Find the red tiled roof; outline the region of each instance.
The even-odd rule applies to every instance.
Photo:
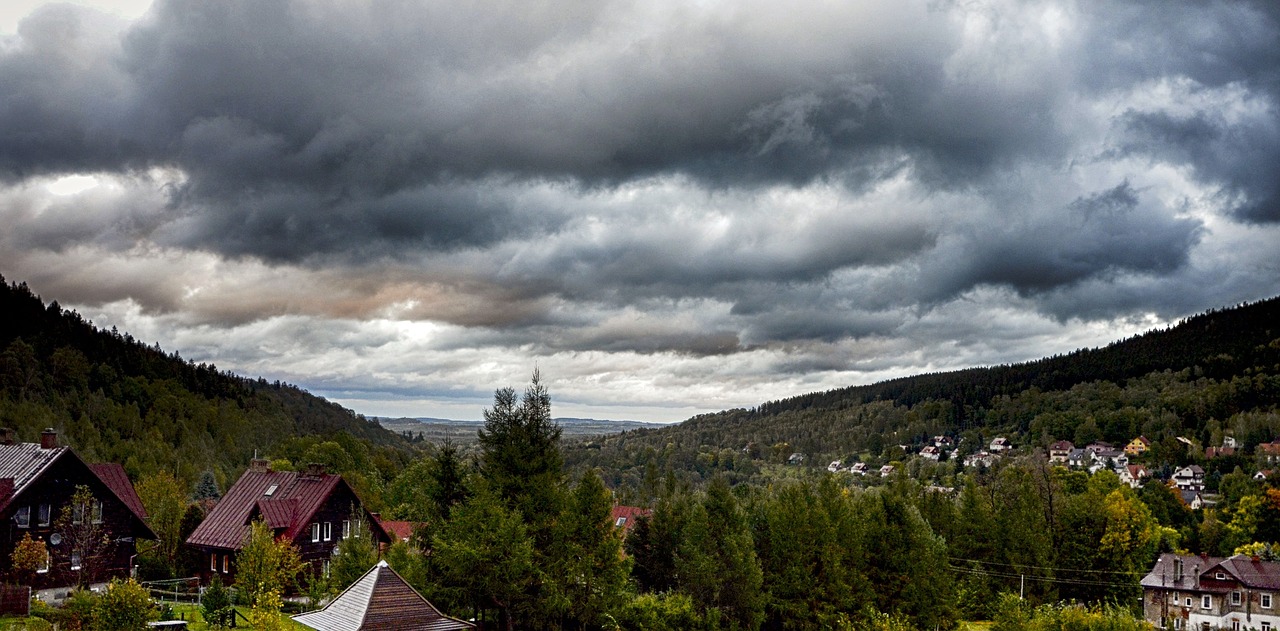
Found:
[[[397,540],[403,541],[407,541],[412,537],[414,529],[422,524],[419,522],[385,520],[379,519],[378,521],[386,532]]]
[[[95,463],[87,465],[121,501],[141,519],[145,520],[147,516],[145,508],[122,465],[115,463]]]
[[[257,503],[257,511],[268,525],[273,529],[287,528],[293,524],[298,504],[296,499],[260,499]]]
[[[322,505],[339,484],[345,484],[340,476],[331,474],[307,475],[296,472],[261,471],[252,469],[245,472],[228,491],[187,540],[189,545],[239,550],[253,516],[261,514],[268,523],[283,523],[280,527],[285,529],[282,535],[292,540],[306,527],[311,517]],[[282,522],[289,501],[293,502],[292,519]],[[264,504],[268,506],[265,510],[259,507]],[[265,493],[275,487],[269,496]]]
[[[381,561],[321,610],[292,616],[294,620],[308,627],[322,631],[360,631],[392,628],[407,631],[457,631],[476,628],[474,624],[444,615],[389,567],[385,561]]]
[[[623,528],[625,532],[629,532],[638,517],[651,517],[653,510],[644,508],[618,505],[612,508],[611,520],[614,524]],[[620,525],[618,522],[620,518],[626,518]]]

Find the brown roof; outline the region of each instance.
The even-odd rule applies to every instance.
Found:
[[[339,485],[346,484],[339,475],[328,474],[308,475],[303,473],[250,469],[232,486],[187,540],[190,545],[238,550],[246,534],[250,522],[259,515],[275,529],[283,529],[282,535],[292,540],[304,531],[312,517]]]
[[[145,520],[147,516],[145,508],[122,465],[115,463],[95,463],[88,466],[121,501],[136,515],[141,519]]]
[[[1178,555],[1171,553],[1162,553],[1153,568],[1141,581],[1142,587],[1193,590],[1198,588],[1200,575],[1209,568],[1225,560],[1220,557],[1205,557],[1193,555]],[[1179,559],[1182,563],[1182,570],[1179,579],[1176,564]]]
[[[58,447],[51,449],[42,448],[39,443],[17,443],[6,445],[0,445],[0,479],[11,480],[12,487],[7,483],[2,485],[10,490],[0,498],[0,510],[6,508],[11,500],[15,498],[51,464],[70,451],[69,447]]]
[[[422,522],[387,520],[378,519],[379,523],[388,534],[393,536],[396,540],[407,541],[412,537],[414,529],[422,524]]]
[[[615,526],[623,527],[624,533],[628,532],[634,527],[636,519],[640,517],[651,517],[653,510],[645,508],[617,505],[612,508],[611,519]],[[617,523],[620,518],[626,519],[621,524]]]
[[[321,610],[292,616],[296,622],[320,631],[359,631],[379,629],[394,629],[408,631],[451,631],[477,628],[474,624],[444,615],[410,586],[385,561],[381,561]]]

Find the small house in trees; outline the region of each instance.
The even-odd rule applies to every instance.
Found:
[[[936,461],[940,460],[941,452],[939,448],[931,445],[923,447],[920,453],[921,457],[930,460]]]
[[[1008,439],[1004,437],[996,437],[991,442],[989,446],[989,451],[995,454],[998,454],[1002,452],[1012,450],[1012,445]]]
[[[5,576],[37,589],[72,586],[78,583],[93,583],[130,576],[138,539],[156,539],[155,533],[147,526],[145,509],[122,467],[116,463],[90,464],[83,461],[70,447],[59,445],[57,432],[50,428],[43,432],[39,443],[18,443],[12,430],[0,429],[0,518],[6,526],[0,536],[0,564]],[[28,536],[44,551],[43,560],[32,568],[13,568],[14,548]],[[86,503],[78,505],[73,499],[80,488],[87,489]]]
[[[204,520],[188,538],[186,544],[204,555],[200,573],[201,583],[207,583],[215,575],[221,576],[224,583],[231,584],[235,579],[235,556],[241,548],[253,521],[262,518],[278,538],[284,538],[298,547],[300,559],[316,573],[328,573],[330,560],[339,542],[355,533],[363,524],[350,521],[354,512],[360,514],[378,545],[390,545],[391,538],[376,518],[365,509],[353,489],[338,475],[326,473],[322,465],[309,465],[302,472],[273,471],[266,460],[254,459],[248,469],[226,493]]]
[[[1270,469],[1262,469],[1264,470],[1259,470],[1254,474],[1253,479],[1264,482],[1273,474],[1274,470]]]
[[[1172,480],[1175,486],[1180,490],[1203,491],[1205,487],[1204,482],[1205,472],[1199,465],[1191,465],[1176,470],[1172,476]]]
[[[1125,447],[1124,451],[1131,456],[1137,456],[1147,451],[1151,445],[1151,441],[1144,436],[1141,435],[1131,440]]]
[[[628,534],[635,525],[637,519],[642,518],[651,518],[653,512],[651,509],[636,507],[619,505],[615,505],[612,510],[611,519],[615,527],[621,529],[624,537]]]
[[[1067,458],[1067,467],[1074,469],[1080,469],[1086,467],[1092,460],[1090,452],[1082,448],[1078,448],[1071,451]]]
[[[391,629],[411,631],[457,631],[476,628],[475,624],[445,615],[414,589],[384,561],[379,561],[375,566],[322,609],[293,616],[293,620],[306,627],[320,631],[357,631]]]
[[[1144,466],[1131,464],[1117,470],[1120,481],[1134,489],[1139,489],[1150,475]]]
[[[1048,458],[1050,463],[1055,464],[1066,464],[1069,456],[1075,448],[1072,442],[1065,440],[1059,440],[1050,445],[1048,451]]]
[[[865,476],[867,473],[867,464],[863,462],[858,462],[851,465],[848,469],[850,473],[857,475]]]
[[[1257,445],[1256,452],[1260,458],[1269,464],[1275,464],[1280,462],[1280,438],[1269,443],[1262,443]]]

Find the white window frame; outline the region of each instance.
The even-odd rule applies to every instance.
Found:
[[[1268,609],[1272,608],[1272,595],[1269,593],[1264,593],[1260,595],[1260,604],[1262,608]]]
[[[320,541],[320,522],[313,522],[311,525],[311,538],[314,543]]]
[[[217,561],[218,555],[215,553],[210,553],[210,571],[215,573],[218,569]]]
[[[43,503],[39,505],[37,513],[37,526],[46,527],[51,525],[51,520],[52,506],[48,503]]]
[[[31,506],[20,506],[14,514],[14,522],[18,528],[30,528]]]
[[[323,522],[323,540],[327,542],[332,540],[332,522]]]
[[[323,577],[327,578],[330,576],[331,564],[329,559],[323,559],[322,562],[322,573]]]
[[[351,520],[343,520],[342,525],[342,539],[347,539],[351,537]]]
[[[46,548],[43,560],[37,567],[36,572],[38,574],[44,574],[49,572],[51,565],[51,552]]]
[[[82,566],[82,562],[83,560],[81,554],[77,551],[72,551],[70,557],[70,570],[80,570]]]
[[[615,527],[621,527],[625,526],[627,519],[626,517],[618,517],[615,523]]]
[[[1241,593],[1238,591],[1232,591],[1231,594],[1231,604],[1234,606],[1239,606],[1241,603]]]
[[[1191,597],[1187,597],[1185,600],[1185,606],[1189,608],[1193,606]]]
[[[230,555],[224,554],[222,558],[222,573],[229,573],[229,561]]]
[[[103,503],[97,500],[94,500],[91,510],[91,517],[92,523],[99,524],[103,523],[103,514],[104,510]]]
[[[1261,624],[1261,630],[1264,631],[1270,631],[1271,627],[1271,626],[1270,622],[1266,621],[1262,621]]]
[[[1239,619],[1232,619],[1232,631],[1241,631],[1241,625]]]
[[[1212,609],[1212,596],[1207,594],[1201,596],[1201,609],[1207,610]]]
[[[1218,580],[1224,580],[1227,578],[1226,577],[1225,573],[1221,572],[1217,572],[1216,574],[1215,572],[1215,579]]]

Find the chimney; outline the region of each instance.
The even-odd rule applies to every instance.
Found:
[[[0,428],[0,445],[14,445],[16,438],[16,432],[11,428]]]
[[[54,449],[58,447],[57,431],[52,428],[47,428],[41,432],[41,448],[46,449]]]
[[[326,471],[325,465],[320,463],[308,463],[305,468],[304,475],[310,477],[319,477],[324,475]]]
[[[269,460],[257,458],[253,458],[250,462],[249,471],[255,473],[267,473],[271,471]]]

